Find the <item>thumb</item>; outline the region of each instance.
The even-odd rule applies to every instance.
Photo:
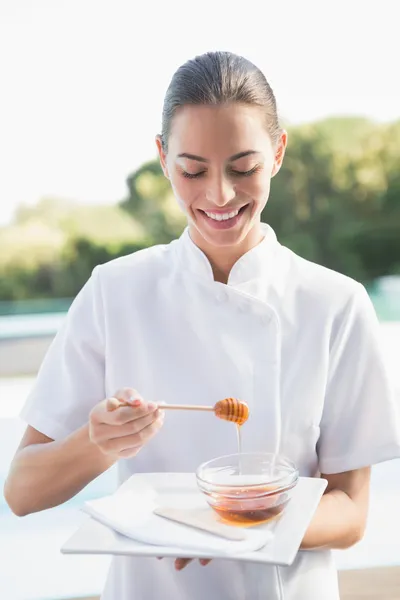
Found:
[[[113,397],[109,398],[108,398],[106,402],[106,410],[109,412],[111,412],[119,408],[120,407],[125,405],[124,403],[119,401],[117,398]]]

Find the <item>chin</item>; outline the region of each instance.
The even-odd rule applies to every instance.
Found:
[[[208,244],[217,247],[224,248],[234,246],[241,243],[246,237],[248,231],[244,230],[234,231],[233,230],[229,231],[207,231],[203,228],[196,228],[198,232],[206,242]]]

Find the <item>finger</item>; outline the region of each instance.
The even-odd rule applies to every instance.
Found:
[[[131,448],[118,452],[117,455],[119,459],[129,459],[135,457],[139,453],[143,446],[139,446],[135,448]]]
[[[159,419],[164,420],[164,414],[158,410],[122,425],[99,423],[96,437],[98,441],[108,440],[131,435],[138,433]]]
[[[139,448],[148,442],[159,430],[162,427],[163,419],[159,418],[150,425],[146,427],[138,433],[105,441],[102,445],[107,452],[115,453],[119,453],[130,449],[134,450]]]
[[[116,398],[115,397],[111,397],[106,400],[106,409],[108,412],[112,412],[117,409],[121,406],[124,406],[124,404]]]
[[[122,451],[127,450],[132,447],[143,446],[151,440],[158,432],[161,428],[163,424],[163,420],[164,419],[160,418],[155,421],[137,433],[130,436],[127,436],[113,440],[117,443],[119,442]]]
[[[153,403],[147,403],[143,401],[137,401],[140,402],[137,406],[129,406],[123,405],[115,398],[108,398],[106,404],[106,411],[102,411],[100,418],[102,423],[110,425],[121,425],[133,421],[156,411],[157,409],[157,405]]]
[[[122,402],[125,402],[131,404],[136,401],[144,401],[142,396],[136,389],[127,387],[126,388],[122,388],[117,391],[113,396]]]
[[[142,396],[135,389],[131,388],[121,388],[115,393],[113,397],[109,398],[107,402],[107,410],[111,412],[117,409],[124,406],[140,406],[144,401]]]
[[[132,407],[133,408],[140,407],[142,402],[138,399],[135,400],[131,403],[127,403],[129,402],[122,401],[115,397],[111,397],[106,400],[106,411],[109,412],[113,412],[119,409]]]
[[[143,402],[143,398],[133,390],[132,389],[132,393],[122,390],[118,390],[114,396],[107,399],[106,407],[107,411],[111,412],[121,407],[128,406],[140,406]]]
[[[211,559],[200,559],[199,561],[202,566],[204,566],[208,565],[211,561]]]
[[[183,569],[191,562],[192,562],[192,559],[186,558],[177,558],[175,561],[175,569],[179,571]]]

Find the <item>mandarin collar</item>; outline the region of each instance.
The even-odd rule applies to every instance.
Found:
[[[267,273],[272,271],[272,267],[279,245],[275,232],[269,225],[262,223],[262,230],[264,234],[263,240],[256,246],[243,255],[234,265],[229,276],[227,286],[239,287],[252,281],[266,278]],[[209,260],[203,252],[192,240],[187,226],[178,241],[177,248],[180,260],[185,269],[189,269],[192,274],[199,278],[209,282],[214,282],[213,272]]]

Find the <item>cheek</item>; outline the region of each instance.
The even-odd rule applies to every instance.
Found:
[[[177,180],[171,180],[171,186],[178,204],[182,210],[186,212],[190,206],[194,203],[196,199],[199,195],[199,190],[197,184],[195,187],[190,180],[185,181],[182,177]]]
[[[270,178],[261,174],[256,177],[250,178],[242,183],[240,187],[238,185],[238,191],[240,196],[240,191],[247,196],[252,198],[255,202],[264,202],[268,199],[270,188]]]

